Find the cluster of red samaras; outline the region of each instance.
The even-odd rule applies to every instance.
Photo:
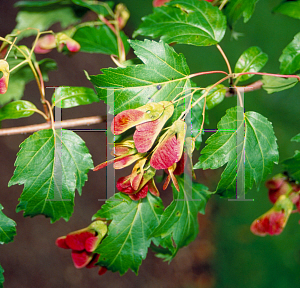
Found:
[[[172,180],[177,190],[179,191],[179,187],[176,179],[174,175],[181,175],[184,171],[184,167],[187,157],[187,153],[183,151],[186,131],[186,123],[182,120],[176,120],[170,127],[166,128],[164,133],[158,137],[167,121],[173,115],[174,107],[172,103],[168,101],[162,101],[157,103],[149,103],[136,109],[130,109],[120,113],[115,116],[111,126],[111,130],[114,135],[118,135],[133,127],[137,128],[132,136],[123,140],[115,145],[113,154],[115,158],[109,161],[103,163],[95,167],[94,172],[114,162],[114,169],[121,169],[130,165],[136,162],[130,175],[118,179],[117,184],[117,189],[121,192],[128,194],[131,199],[136,200],[146,197],[148,191],[154,195],[160,196],[153,178],[157,170],[164,169],[168,176],[164,185],[163,189],[166,189],[170,180]]]
[[[300,212],[300,186],[292,182],[290,182],[287,176],[282,174],[278,174],[268,181],[267,180],[266,186],[269,190],[269,199],[274,205],[271,209],[253,222],[250,229],[255,234],[260,236],[271,235],[276,235],[280,234],[285,226],[290,215],[293,212],[294,204],[297,208],[296,212]]]
[[[84,267],[88,268],[99,267],[95,265],[98,261],[100,255],[94,252],[97,247],[105,236],[107,232],[107,227],[106,223],[100,220],[97,220],[84,229],[78,230],[61,237],[57,238],[56,243],[57,246],[64,249],[72,249],[71,255],[75,267],[79,269]],[[100,267],[98,273],[99,275],[103,275],[107,271],[107,267]]]

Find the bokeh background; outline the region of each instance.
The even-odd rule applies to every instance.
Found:
[[[69,251],[56,248],[54,242],[57,237],[89,225],[91,217],[104,203],[97,200],[105,197],[105,171],[89,172],[89,180],[84,187],[82,197],[76,195],[74,213],[69,222],[61,220],[53,224],[42,216],[31,218],[25,218],[15,211],[23,186],[6,187],[14,171],[14,163],[19,144],[30,135],[14,135],[0,138],[0,203],[6,208],[2,211],[17,222],[17,235],[13,242],[0,247],[0,262],[4,269],[5,282],[4,288],[61,287],[109,287],[132,288],[136,287],[209,288],[266,288],[299,287],[300,277],[300,239],[299,214],[292,215],[283,233],[278,236],[261,238],[251,234],[249,227],[254,219],[271,208],[264,185],[249,192],[246,197],[255,201],[243,202],[230,202],[215,195],[208,203],[205,216],[199,215],[200,232],[195,242],[180,251],[175,259],[169,264],[160,260],[151,251],[141,265],[138,277],[130,271],[123,276],[109,272],[100,277],[94,269],[74,269]],[[232,39],[231,33],[228,29],[224,39],[220,44],[233,66],[243,51],[252,46],[258,46],[269,55],[269,61],[262,71],[273,73],[279,72],[279,57],[283,49],[299,31],[300,21],[271,12],[280,0],[260,0],[256,6],[254,14],[247,25],[240,19],[234,29],[243,34],[237,41]],[[269,119],[273,124],[280,151],[280,161],[293,155],[295,149],[300,149],[297,143],[290,142],[290,138],[300,133],[300,85],[292,89],[271,95],[262,90],[245,94],[245,111],[257,111]],[[95,54],[79,53],[70,58],[54,51],[48,55],[57,61],[59,70],[49,74],[50,80],[46,85],[53,86],[65,85],[92,87],[82,71],[86,70],[91,74],[99,74],[102,67],[115,67],[109,57]],[[184,54],[192,73],[210,70],[226,70],[225,64],[216,47],[196,47],[184,45],[176,45],[173,49]],[[129,37],[140,22],[141,17],[151,13],[152,5],[151,0],[123,0],[132,14],[125,31]],[[105,135],[101,132],[79,132],[92,154],[95,165],[105,160]],[[0,0],[0,34],[2,38],[14,28],[17,9],[13,8],[14,0]],[[92,105],[63,110],[63,119],[96,115],[105,115],[107,109],[102,102]],[[236,104],[236,97],[227,99],[219,106],[209,112],[210,125],[205,128],[214,128],[227,109]],[[221,170],[198,172],[198,179],[211,189],[215,189]],[[42,123],[43,119],[38,114],[27,118],[3,122],[2,127],[8,127]],[[32,81],[26,88],[24,99],[31,101],[41,108],[37,86]],[[200,86],[204,87],[217,80],[216,76],[205,76],[195,80]],[[165,204],[171,201],[171,190],[166,190],[162,196]],[[281,171],[280,165],[274,167],[273,175]],[[105,128],[105,122],[90,128]],[[47,98],[50,99],[53,91],[47,89]],[[59,31],[60,25],[53,25],[53,31]],[[23,43],[31,44],[34,38],[30,38]],[[132,50],[128,57],[134,57]]]

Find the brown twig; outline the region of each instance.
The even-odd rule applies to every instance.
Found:
[[[246,86],[242,87],[235,87],[241,92],[250,92],[252,91],[261,89],[263,84],[261,80],[259,80],[257,81],[252,83]],[[230,97],[237,94],[237,90],[232,87],[226,87],[227,92],[226,93],[226,97]]]
[[[103,122],[106,121],[106,116],[90,116],[92,117],[87,117],[75,119],[65,120],[54,124],[56,129],[72,127],[80,126],[85,125],[89,125],[98,124]],[[43,124],[38,124],[26,126],[17,127],[0,129],[0,136],[16,135],[18,134],[31,133],[40,130],[47,129],[51,129],[51,123],[41,123]]]

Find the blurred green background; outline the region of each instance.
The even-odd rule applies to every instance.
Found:
[[[216,279],[215,288],[265,288],[300,287],[300,228],[298,222],[300,218],[298,213],[291,216],[282,234],[278,236],[257,237],[248,230],[253,220],[271,208],[271,204],[268,200],[266,187],[262,184],[259,189],[255,188],[247,194],[246,198],[255,200],[247,202],[231,202],[226,199],[221,199],[217,196],[213,197],[216,209],[211,213],[216,249],[213,264]],[[244,23],[241,18],[234,27],[234,30],[243,34],[236,40],[232,39],[230,30],[228,29],[224,38],[220,44],[233,67],[242,52],[251,46],[258,46],[269,56],[269,60],[262,72],[279,73],[279,58],[285,46],[293,40],[294,35],[300,31],[300,20],[294,19],[278,14],[272,13],[272,9],[282,1],[262,0],[257,3],[254,14],[248,23]],[[278,142],[281,161],[293,155],[295,149],[300,149],[299,144],[290,142],[290,138],[294,136],[300,132],[300,84],[295,87],[279,93],[268,94],[263,90],[256,91],[245,94],[245,111],[257,111],[266,117],[272,122]],[[173,49],[184,54],[192,73],[213,70],[226,70],[226,66],[216,47],[199,47],[183,45],[176,45]],[[152,8],[151,1],[129,0],[124,2],[131,12],[129,27],[137,27],[142,16],[149,14]],[[223,103],[209,112],[210,123],[208,128],[214,129],[217,123],[227,109],[236,104],[236,97],[225,99]],[[213,83],[221,76],[206,76],[192,79],[199,85],[204,87]],[[278,165],[274,167],[274,175],[282,170],[282,166]],[[245,82],[248,83],[260,79],[258,75]]]

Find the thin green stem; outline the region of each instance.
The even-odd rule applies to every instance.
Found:
[[[232,77],[232,75],[229,75],[221,79],[214,84],[208,88],[207,88],[205,93],[198,99],[193,103],[192,108],[204,97],[206,97],[211,90],[218,85],[228,79]]]
[[[78,29],[84,27],[91,27],[103,25],[105,24],[101,21],[87,21],[89,22],[84,22],[79,24],[75,26],[77,30]]]
[[[50,103],[46,100],[45,101],[46,105],[48,106],[48,110],[50,115],[51,125],[51,127],[55,135],[55,126],[53,112],[51,108],[51,107]]]
[[[205,116],[206,100],[206,96],[204,99],[204,104],[202,114],[203,117],[201,125],[199,132],[193,139],[195,141],[202,132],[204,125],[205,120]]]
[[[234,87],[236,90],[237,95],[239,99],[240,105],[242,107],[244,107],[244,104],[243,103],[241,94],[238,88],[239,87],[234,86]]]
[[[297,78],[299,82],[300,80],[300,76],[296,75],[288,75],[274,74],[270,73],[256,72],[244,72],[240,73],[235,73],[234,72],[233,77],[236,78],[243,75],[262,75],[278,77],[287,78]]]
[[[9,73],[10,71],[10,73],[19,67],[29,62],[27,61],[29,60],[25,60],[21,62],[15,66],[11,69],[10,69]]]
[[[219,7],[220,12],[221,11],[227,3],[229,0],[223,0],[223,1]]]
[[[10,46],[9,50],[8,51],[5,56],[4,60],[6,61],[6,60],[8,56],[11,51],[12,47],[14,46],[17,39],[17,37],[15,37],[15,38],[11,45]]]
[[[110,55],[110,57],[114,63],[115,63],[117,67],[126,68],[126,66],[122,64],[114,57],[116,55]]]
[[[224,71],[214,70],[216,71],[210,71],[200,72],[192,74],[191,74],[184,78],[192,78],[198,76],[212,74],[216,74],[220,73],[223,74],[228,75],[228,73]]]
[[[219,51],[224,59],[226,64],[227,65],[229,74],[232,74],[232,70],[230,64],[226,55],[223,50],[220,46],[220,45],[217,44],[216,46]]]
[[[29,55],[30,60],[31,58],[33,53],[36,46],[38,40],[40,36],[40,35],[44,34],[48,34],[49,33],[53,34],[55,33],[51,30],[45,31],[40,32],[39,29],[33,28],[31,29],[37,30],[37,34],[34,42],[31,49]]]
[[[191,87],[191,88],[186,89],[182,91],[175,96],[171,102],[174,104],[175,103],[182,100],[183,99],[184,99],[190,95],[191,93],[190,91],[189,94],[182,97],[176,100],[174,100],[182,94],[187,92],[191,90],[197,90],[206,89],[204,88],[200,88],[196,87],[198,88]]]
[[[37,109],[27,109],[33,111],[41,115],[42,115],[45,120],[48,120],[48,118],[41,110]]]
[[[2,37],[0,37],[0,40],[9,44],[15,47],[24,57],[25,58],[27,59],[28,57],[24,52],[23,50],[18,47],[18,46],[13,43],[15,42],[10,42],[12,41],[6,39]]]

